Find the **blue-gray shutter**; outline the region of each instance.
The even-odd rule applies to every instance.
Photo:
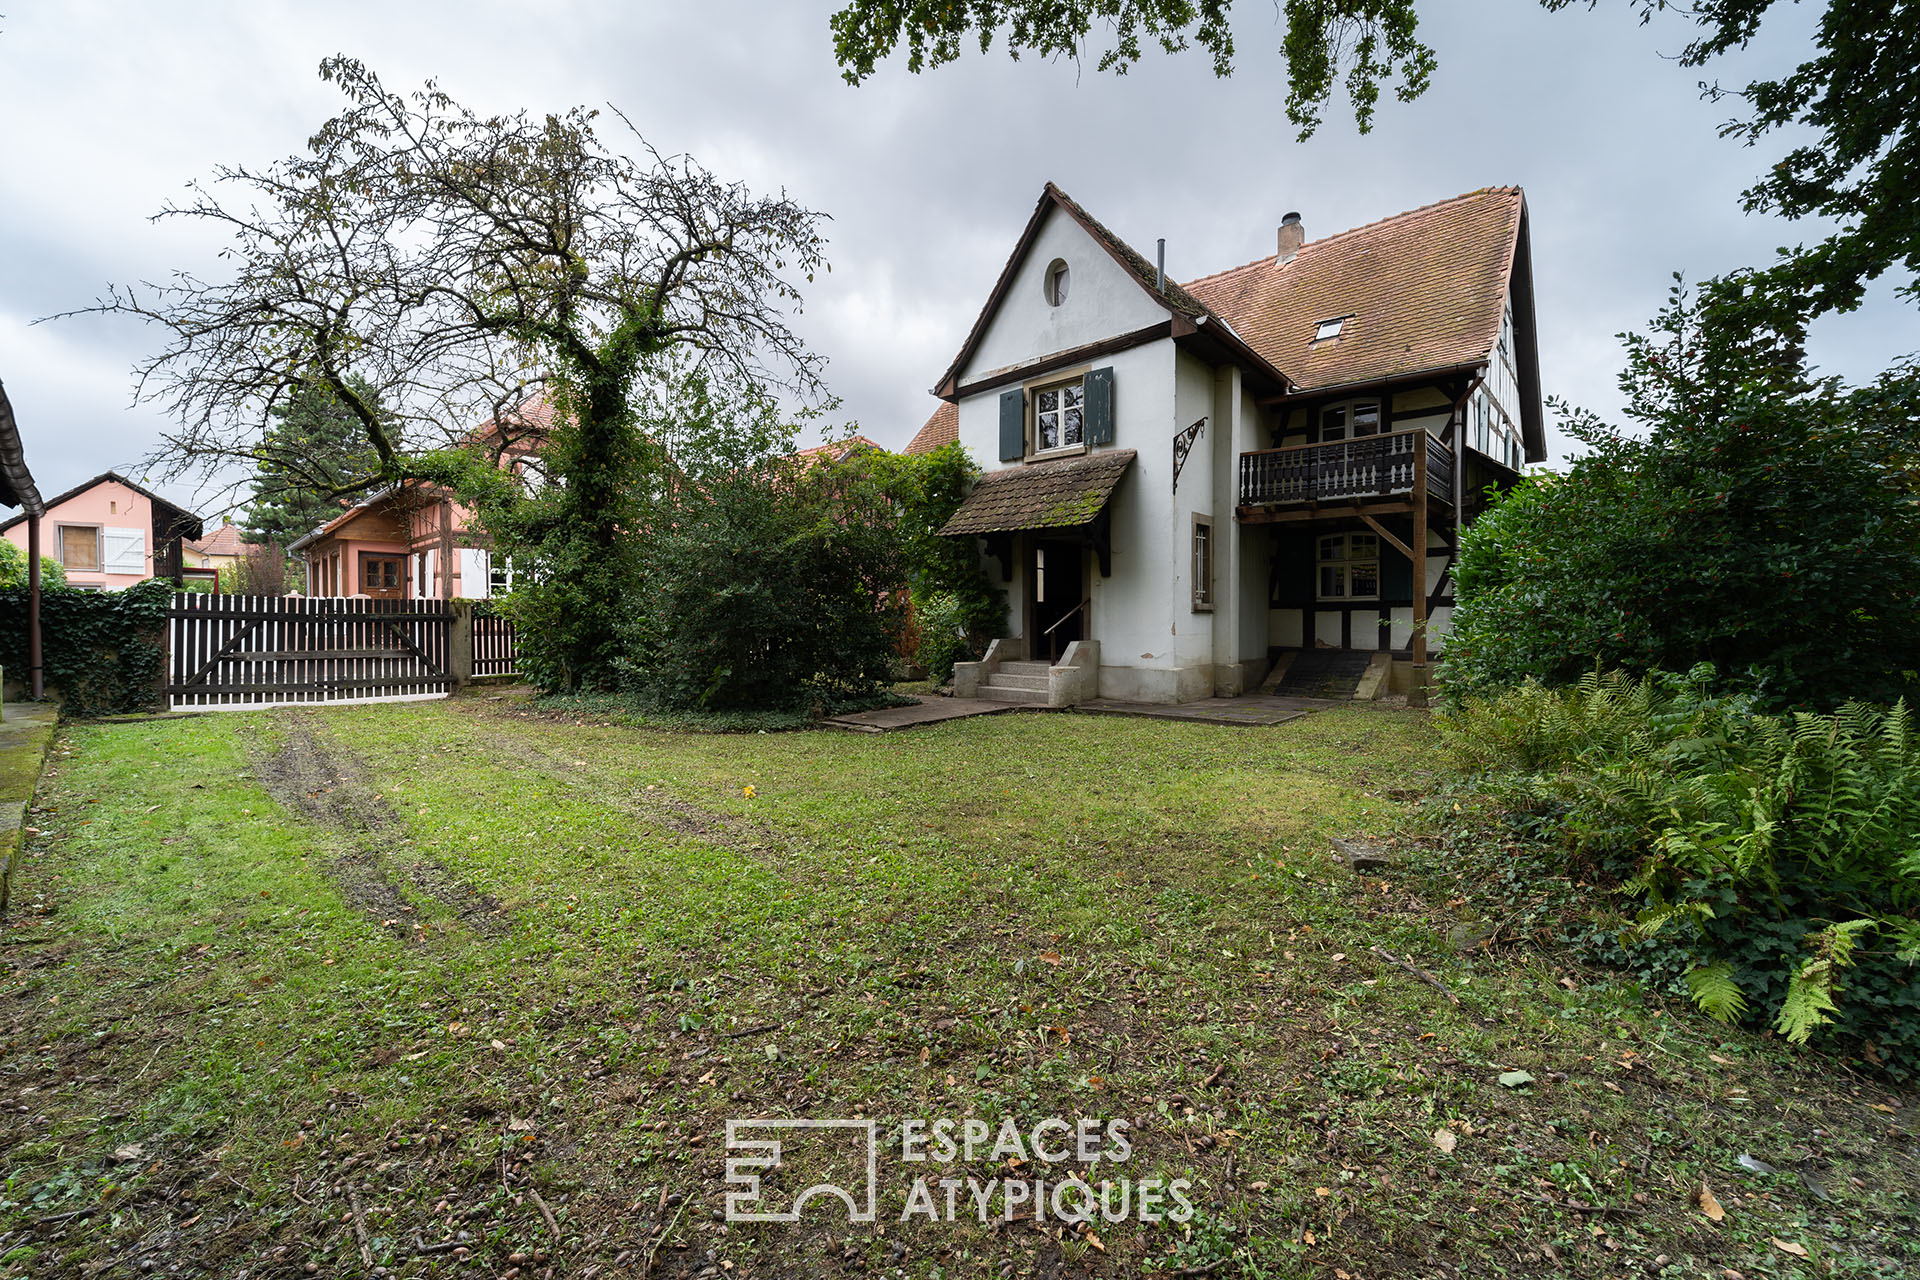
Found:
[[[1003,462],[1021,460],[1025,455],[1025,403],[1023,389],[1015,388],[1003,392],[999,400],[1000,443],[999,458]]]
[[[1105,445],[1113,442],[1113,371],[1110,366],[1090,370],[1084,381],[1084,432],[1086,441],[1091,445]]]

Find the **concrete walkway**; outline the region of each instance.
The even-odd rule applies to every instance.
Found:
[[[1326,700],[1254,694],[1230,698],[1217,697],[1182,704],[1157,704],[1126,702],[1112,699],[1097,699],[1079,704],[1073,709],[1080,712],[1240,726],[1265,726],[1282,724],[1323,708],[1351,704]]]
[[[975,716],[1018,710],[1043,710],[1047,709],[987,700],[940,697],[919,698],[913,705],[886,708],[828,718],[822,722],[825,726],[857,732],[878,733]]]
[[[58,723],[58,710],[54,703],[9,703],[0,709],[0,910],[6,909],[12,878],[22,842],[22,825]]]

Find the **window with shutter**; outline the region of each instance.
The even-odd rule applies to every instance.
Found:
[[[103,528],[101,532],[105,572],[117,574],[145,575],[147,571],[145,535],[143,529]]]

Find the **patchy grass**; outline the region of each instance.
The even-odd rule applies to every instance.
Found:
[[[1012,713],[897,734],[676,735],[620,723],[588,706],[558,716],[511,699],[221,716],[69,729],[45,786],[0,979],[0,1274],[391,1275],[1429,1276],[1434,1275],[1908,1275],[1919,1263],[1913,1097],[1714,1025],[1631,984],[1544,953],[1452,946],[1448,935],[1474,908],[1436,863],[1429,730],[1417,714],[1341,709],[1263,731],[1105,717]],[[898,1221],[914,1175],[1026,1179],[1064,1172],[984,1150],[944,1168],[900,1161],[902,1119],[1039,1120],[1128,1120],[1132,1158],[1090,1175],[1190,1179],[1193,1221],[1099,1223],[1089,1232],[1035,1220]],[[722,1222],[726,1120],[771,1115],[882,1121],[878,1222],[851,1226],[815,1201],[800,1225]],[[1415,854],[1386,876],[1353,877],[1325,856],[1332,836],[1375,836]],[[795,1154],[796,1169],[857,1166],[857,1152]],[[1712,1222],[1695,1200],[1704,1181],[1725,1217]]]

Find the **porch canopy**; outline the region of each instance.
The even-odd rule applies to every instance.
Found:
[[[1110,548],[1106,532],[1106,507],[1118,485],[1137,457],[1134,450],[1105,450],[1088,456],[1009,467],[986,474],[940,531],[941,537],[986,537],[990,552],[1009,562],[1011,535],[1025,531],[1056,530],[1063,534],[1079,531],[1099,555],[1103,577],[1110,572]]]

